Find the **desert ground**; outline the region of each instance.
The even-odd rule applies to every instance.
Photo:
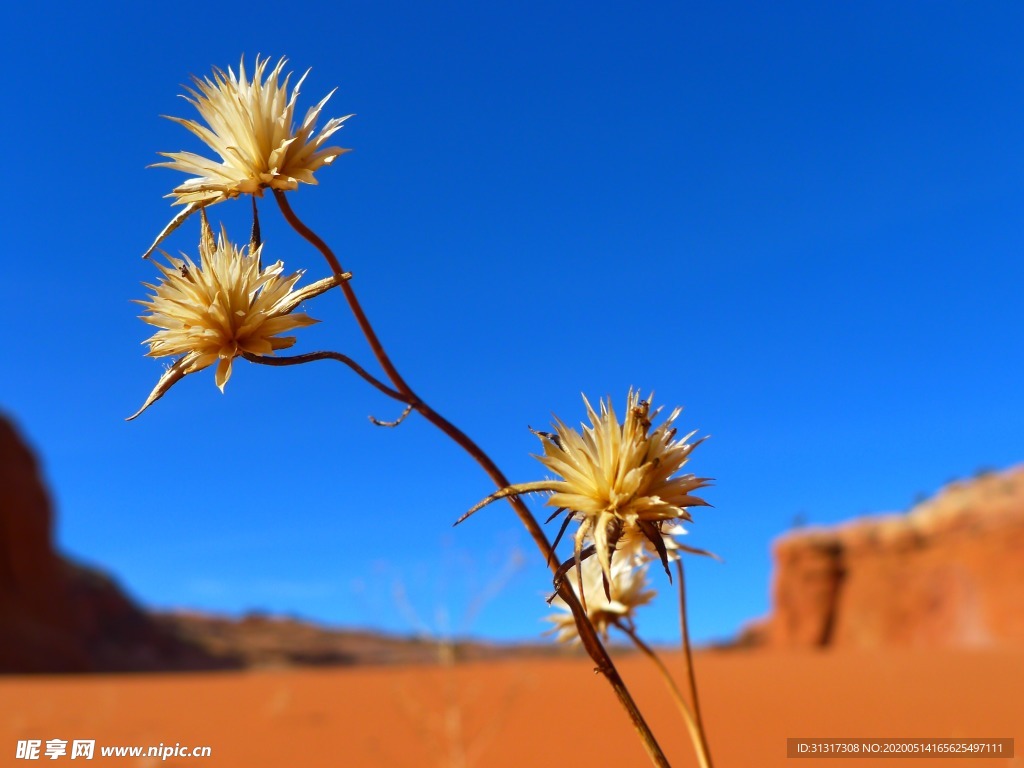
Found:
[[[643,766],[649,763],[609,688],[582,657],[423,665],[189,673],[57,676],[7,676],[0,679],[0,765],[30,765],[15,757],[19,739],[96,739],[96,764],[159,765],[157,758],[99,757],[99,745],[209,745],[210,758],[167,758],[166,766],[204,765],[225,768],[365,766],[374,768],[548,766]],[[824,651],[704,651],[695,656],[703,710],[716,767],[837,766],[1024,766],[1024,654],[1020,651],[887,650],[871,652],[833,649]],[[1017,751],[1013,758],[787,759],[787,737],[944,737],[1015,738]],[[634,655],[621,657],[620,667],[674,766],[697,765],[678,715],[648,660]],[[678,672],[682,658],[669,653],[665,659]]]

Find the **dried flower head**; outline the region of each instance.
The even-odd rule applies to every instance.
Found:
[[[184,376],[217,363],[215,382],[222,391],[231,375],[233,359],[246,353],[259,356],[270,355],[295,343],[295,337],[280,336],[285,332],[318,322],[303,313],[292,313],[300,303],[329,289],[346,276],[326,278],[298,291],[293,290],[303,272],[284,277],[282,261],[261,269],[260,259],[262,246],[240,249],[229,241],[224,228],[216,242],[204,212],[202,218],[202,233],[199,246],[200,264],[196,264],[188,257],[178,259],[165,254],[170,265],[156,264],[164,277],[158,285],[143,284],[154,293],[149,299],[136,301],[150,311],[142,320],[161,329],[146,341],[150,348],[148,357],[181,356],[164,374],[140,410],[130,418],[135,418]]]
[[[620,556],[631,559],[637,564],[650,561],[655,558],[661,558],[661,550],[638,528],[626,528],[616,544],[616,551]],[[686,552],[718,559],[718,556],[706,550],[692,547],[682,543],[677,537],[685,535],[689,532],[675,521],[659,521],[652,524],[660,532],[666,558],[670,563],[678,560],[682,552]]]
[[[611,578],[606,580],[600,564],[596,559],[588,559],[571,569],[570,582],[581,601],[594,628],[607,639],[609,627],[620,623],[632,628],[634,624],[634,612],[637,607],[651,601],[657,593],[647,589],[647,565],[637,567],[632,561],[622,558],[616,560],[611,569]],[[548,618],[555,626],[549,631],[557,633],[557,639],[562,642],[579,641],[577,626],[569,607],[559,596],[552,599],[552,606],[560,610]],[[574,573],[578,568],[581,575]]]
[[[467,515],[501,497],[536,492],[552,493],[546,504],[568,514],[565,524],[575,518],[580,524],[575,536],[575,557],[577,564],[592,552],[583,553],[584,541],[591,541],[605,576],[610,579],[612,554],[620,537],[641,535],[655,548],[667,570],[668,557],[661,525],[670,520],[693,520],[686,508],[708,504],[691,493],[708,484],[708,478],[677,474],[700,441],[688,442],[695,432],[678,439],[673,424],[682,409],[677,409],[656,428],[652,423],[661,410],[651,411],[649,401],[640,401],[639,392],[629,391],[625,419],[620,423],[610,400],[601,402],[598,414],[584,397],[590,422],[578,432],[556,419],[554,433],[535,432],[543,442],[544,454],[537,457],[557,478],[509,486],[481,501]]]
[[[194,174],[170,193],[176,204],[185,206],[162,231],[145,255],[149,255],[161,241],[193,212],[201,207],[245,194],[261,195],[265,188],[287,191],[297,189],[298,183],[317,184],[314,172],[348,150],[324,145],[350,115],[330,120],[314,135],[319,114],[333,91],[308,111],[296,129],[294,122],[296,101],[307,70],[288,96],[289,74],[281,80],[281,72],[287,60],[283,57],[267,75],[268,58],[257,57],[252,80],[248,78],[243,59],[240,64],[238,76],[229,68],[227,72],[214,68],[212,79],[193,77],[195,89],[187,88],[189,96],[184,97],[197,109],[205,125],[194,120],[167,117],[191,131],[220,157],[216,160],[189,152],[159,153],[171,161],[154,164]]]

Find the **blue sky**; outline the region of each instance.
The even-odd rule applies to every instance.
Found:
[[[335,248],[396,364],[421,395],[476,439],[514,481],[543,476],[527,426],[582,419],[581,392],[622,402],[630,385],[655,391],[658,404],[686,406],[679,426],[713,436],[693,454],[692,471],[716,478],[688,540],[721,554],[725,563],[691,561],[689,576],[692,629],[698,641],[724,637],[769,608],[770,542],[799,516],[822,525],[870,512],[901,510],[951,479],[1023,459],[1020,349],[1024,187],[1024,70],[1019,49],[1024,9],[1019,3],[649,3],[639,10],[589,3],[368,3],[291,7],[254,1],[243,12],[220,5],[135,6],[58,4],[7,11],[9,69],[6,114],[9,177],[3,189],[9,334],[0,381],[0,408],[13,416],[40,453],[58,505],[58,542],[69,554],[108,569],[144,604],[241,613],[255,608],[345,625],[412,631],[416,622],[496,638],[534,638],[544,627],[546,570],[509,509],[495,505],[454,531],[449,524],[492,488],[474,464],[421,419],[392,430],[373,428],[365,416],[395,417],[399,409],[337,365],[274,369],[240,363],[222,396],[210,370],[188,377],[136,422],[126,423],[163,370],[139,345],[149,334],[134,303],[156,271],[138,257],[172,213],[165,195],[183,175],[146,167],[159,151],[200,150],[194,137],[158,115],[194,116],[178,95],[189,76],[263,55],[288,56],[293,70],[310,68],[299,111],[337,86],[323,117],[354,113],[336,142],[354,149],[289,198],[297,212]],[[298,351],[332,348],[372,363],[340,296],[327,294],[306,307],[322,324],[299,332]],[[261,207],[268,254],[318,279],[327,269],[265,198]],[[673,599],[666,594],[638,617],[645,637],[668,641],[678,632]],[[212,220],[244,233],[248,203],[211,208]],[[192,221],[166,244],[172,252],[194,250],[197,229]]]

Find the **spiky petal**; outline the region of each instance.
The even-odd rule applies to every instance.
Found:
[[[655,591],[647,589],[647,565],[638,566],[626,558],[617,559],[611,568],[610,578],[606,578],[600,563],[595,559],[591,558],[572,568],[566,577],[580,599],[594,628],[607,638],[609,627],[621,622],[632,628],[636,608],[651,601],[655,596]],[[570,608],[560,597],[554,597],[551,605],[560,610],[547,619],[555,625],[550,631],[557,633],[557,640],[564,642],[578,641],[578,630]]]
[[[155,262],[163,277],[158,285],[143,284],[153,292],[149,299],[136,301],[150,311],[140,319],[160,329],[144,343],[149,345],[149,357],[181,356],[161,378],[141,409],[130,418],[136,417],[185,375],[217,363],[215,382],[222,392],[231,375],[233,359],[245,353],[263,356],[294,345],[296,338],[279,334],[318,322],[305,314],[292,312],[300,303],[333,287],[344,276],[327,278],[298,291],[293,290],[302,273],[285,276],[281,261],[260,269],[261,247],[247,252],[230,243],[224,228],[216,242],[204,214],[199,248],[200,265],[186,255],[182,260],[167,255],[168,265]]]
[[[168,117],[194,134],[217,154],[217,160],[186,151],[160,154],[170,161],[154,164],[194,175],[175,188],[169,196],[185,207],[160,234],[145,255],[149,255],[166,236],[194,211],[205,206],[245,194],[261,195],[264,189],[295,190],[299,183],[317,184],[313,173],[349,150],[334,146],[325,146],[327,141],[351,115],[328,120],[317,134],[316,123],[323,108],[333,92],[307,111],[304,118],[296,125],[295,108],[304,74],[289,96],[288,90],[291,74],[281,77],[287,59],[283,58],[267,73],[268,58],[257,57],[252,78],[248,78],[243,57],[237,76],[230,68],[226,72],[215,68],[212,79],[193,77],[194,88],[186,88],[188,96],[183,97],[196,108],[203,122],[175,117]]]
[[[578,432],[555,419],[555,433],[534,432],[542,441],[544,454],[536,457],[556,478],[510,486],[490,496],[471,511],[498,498],[521,493],[550,492],[546,505],[565,509],[580,523],[575,535],[575,552],[583,551],[587,540],[592,541],[606,578],[610,578],[613,553],[620,538],[634,536],[646,537],[667,567],[668,554],[661,527],[668,521],[691,521],[689,507],[708,505],[692,493],[708,484],[708,479],[689,474],[678,475],[693,450],[702,441],[689,442],[695,431],[679,439],[673,425],[682,410],[676,409],[657,428],[652,425],[660,410],[651,411],[649,401],[641,401],[639,394],[631,389],[628,394],[625,418],[620,422],[609,399],[599,403],[599,413],[584,399],[590,423]]]

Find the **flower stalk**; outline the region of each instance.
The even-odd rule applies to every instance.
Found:
[[[615,625],[627,635],[641,652],[652,661],[670,692],[685,722],[696,751],[699,764],[703,768],[713,768],[703,731],[665,664],[653,649],[644,642],[638,635],[635,630],[623,622],[619,622]]]
[[[490,457],[467,435],[418,396],[391,361],[333,250],[296,215],[284,193],[316,182],[315,172],[349,150],[326,144],[350,116],[328,120],[318,132],[316,122],[331,93],[296,120],[295,106],[305,74],[289,92],[290,75],[282,76],[285,58],[274,66],[257,56],[251,80],[242,59],[237,72],[214,69],[213,78],[193,78],[186,100],[196,108],[203,122],[169,117],[195,135],[217,156],[213,159],[189,152],[159,153],[168,160],[156,165],[194,174],[169,194],[181,208],[146,251],[146,257],[193,213],[201,213],[200,263],[168,257],[169,266],[156,264],[164,277],[144,304],[151,314],[141,319],[161,329],[148,341],[151,356],[180,355],[160,379],[137,416],[184,376],[215,364],[215,383],[223,390],[237,356],[262,365],[287,366],[325,360],[340,362],[381,393],[406,406],[395,421],[370,420],[377,426],[396,427],[415,411],[467,452],[498,488],[455,524],[489,503],[503,498],[510,504],[548,564],[562,614],[555,619],[561,638],[580,642],[613,689],[655,767],[669,764],[602,642],[612,625],[621,629],[657,664],[686,720],[703,768],[711,768],[698,705],[687,632],[681,552],[710,554],[678,543],[672,536],[685,532],[677,522],[692,520],[688,508],[707,504],[692,493],[707,484],[707,478],[678,474],[699,441],[676,437],[677,408],[656,428],[651,423],[660,413],[631,389],[621,424],[609,400],[595,409],[586,403],[591,424],[578,432],[557,421],[554,433],[534,432],[543,443],[542,463],[556,478],[512,485]],[[636,634],[631,611],[655,596],[644,588],[648,565],[654,558],[660,559],[671,582],[670,560],[678,562],[681,620],[692,705],[691,711],[661,660]],[[373,375],[347,355],[325,351],[277,357],[296,340],[285,332],[317,322],[297,310],[301,303],[338,285],[384,377]],[[325,258],[332,275],[296,291],[301,272],[285,275],[280,261],[265,268],[256,199],[270,189],[287,223]],[[206,207],[245,195],[252,195],[253,226],[247,253],[229,243],[225,231],[216,241],[206,217]],[[546,503],[557,508],[548,521],[565,514],[553,545],[521,496],[538,492],[551,494]],[[571,523],[576,522],[573,558],[560,563],[554,550]],[[591,600],[584,591],[584,570]],[[575,568],[575,581],[566,577]]]
[[[148,355],[154,357],[178,356],[163,374],[143,405],[129,420],[136,418],[186,375],[216,365],[215,382],[222,392],[231,375],[235,357],[266,357],[294,345],[296,337],[280,335],[318,322],[304,313],[294,311],[304,302],[349,279],[351,274],[340,272],[296,290],[296,285],[303,272],[286,275],[281,261],[264,268],[262,264],[262,244],[256,245],[257,229],[248,250],[240,249],[229,240],[223,226],[219,237],[215,238],[203,209],[198,264],[186,255],[182,260],[166,255],[168,265],[154,261],[163,278],[157,284],[143,284],[153,292],[149,299],[136,301],[150,312],[140,319],[160,329],[145,342],[150,348]]]
[[[680,608],[681,641],[687,674],[689,689],[697,735],[700,740],[695,742],[695,746],[699,746],[698,755],[707,768],[711,768],[710,752],[702,719],[700,707],[688,630],[688,623],[686,615],[685,580],[682,559],[680,556],[676,561],[677,571]]]
[[[342,281],[341,287],[347,302],[377,361],[400,396],[395,398],[405,402],[467,452],[481,467],[500,490],[511,484],[490,457],[462,431],[418,397],[394,366],[362,308],[349,281]],[[668,761],[587,616],[586,612],[570,585],[563,580],[558,586],[558,593],[571,610],[579,630],[580,640],[601,674],[607,679],[634,726],[653,765],[668,767]],[[326,243],[297,217],[281,190],[274,189],[274,195],[284,217],[295,230],[321,253],[335,274],[344,274],[340,262]],[[554,573],[558,572],[557,560],[544,532],[531,512],[517,495],[508,495],[507,499]]]

